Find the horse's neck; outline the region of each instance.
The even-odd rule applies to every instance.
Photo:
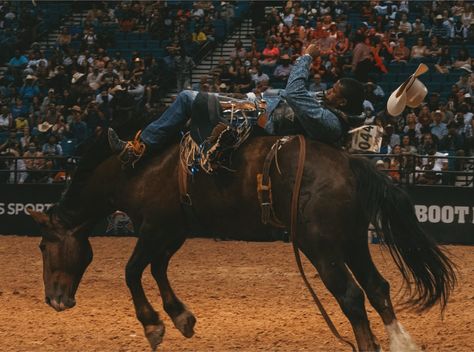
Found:
[[[115,155],[100,163],[88,176],[80,175],[85,179],[73,181],[64,193],[62,198],[55,207],[58,215],[69,226],[78,226],[88,222],[92,223],[96,223],[114,211],[112,200],[113,196],[123,172],[120,167],[120,163]]]

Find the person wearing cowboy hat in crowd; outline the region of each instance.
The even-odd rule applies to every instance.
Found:
[[[272,97],[267,97],[267,111],[258,119],[258,125],[264,128],[267,133],[281,135],[303,133],[309,138],[332,144],[339,144],[343,142],[349,129],[364,124],[365,118],[363,111],[363,102],[365,98],[364,88],[362,84],[354,79],[344,78],[335,83],[333,87],[321,95],[315,96],[306,89],[306,81],[310,73],[310,67],[314,57],[320,56],[318,48],[312,44],[305,49],[305,54],[296,61],[289,78],[285,89],[280,91]],[[161,150],[170,140],[186,123],[190,118],[193,102],[199,92],[185,90],[178,94],[177,98],[161,117],[149,124],[137,138],[134,143],[128,143],[119,139],[113,129],[109,129],[109,143],[112,150],[120,154],[120,159],[125,166],[133,165],[142,158],[146,151],[154,151]],[[293,116],[292,120],[288,119],[289,114]]]
[[[448,34],[448,30],[446,27],[443,23],[443,16],[439,13],[435,18],[434,23],[430,31],[428,36],[431,38],[433,37],[437,37],[440,41],[444,43],[448,38],[449,32]]]
[[[78,72],[73,74],[71,82],[71,89],[70,93],[75,104],[81,105],[85,101],[86,97],[93,93],[93,91],[88,84],[86,78],[87,78],[85,74]]]
[[[19,89],[18,93],[21,98],[27,107],[28,109],[30,105],[33,98],[33,97],[38,96],[40,95],[40,91],[37,84],[36,83],[37,77],[34,75],[27,75],[24,82],[23,86]]]
[[[290,63],[291,59],[290,58],[287,54],[280,56],[280,63],[275,69],[273,73],[274,78],[281,80],[286,82],[290,74],[292,69],[292,65]]]

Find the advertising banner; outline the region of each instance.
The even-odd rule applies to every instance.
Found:
[[[419,221],[427,232],[440,243],[461,244],[474,244],[474,188],[461,188],[434,186],[414,186],[406,188],[410,195],[415,206],[415,211]]]
[[[406,187],[413,201],[418,219],[427,232],[440,243],[463,244],[474,244],[474,188],[464,188],[424,186]],[[0,235],[39,235],[39,230],[37,226],[28,214],[28,210],[45,211],[53,204],[58,201],[64,189],[64,185],[33,184],[23,185],[0,185]],[[93,231],[93,235],[121,235],[132,236],[134,232],[133,225],[125,213],[117,211],[105,219]]]
[[[0,184],[0,235],[40,235],[39,228],[30,216],[28,211],[31,210],[44,212],[60,199],[62,193],[65,187],[63,184],[30,184],[10,185]],[[133,226],[130,220],[126,214],[117,210],[97,225],[93,231],[92,235],[120,235],[133,236],[134,232]]]

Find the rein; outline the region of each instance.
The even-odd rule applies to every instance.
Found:
[[[323,317],[330,330],[337,339],[351,347],[352,351],[357,351],[354,345],[347,339],[341,336],[329,316],[307,278],[305,274],[298,246],[296,242],[297,234],[297,218],[299,199],[306,155],[306,144],[304,136],[298,134],[299,144],[299,152],[298,163],[295,182],[293,189],[291,204],[290,231],[290,238],[293,245],[293,249],[297,265],[304,282],[312,297],[316,305]],[[274,146],[280,142],[277,141]]]

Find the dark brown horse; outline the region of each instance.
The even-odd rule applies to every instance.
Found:
[[[308,140],[298,213],[296,244],[316,268],[329,291],[334,295],[352,325],[359,350],[378,350],[380,346],[369,325],[364,302],[364,292],[387,328],[393,348],[399,351],[415,350],[415,346],[396,318],[389,294],[389,285],[376,268],[369,253],[367,231],[369,222],[375,224],[386,243],[410,290],[408,302],[421,309],[428,309],[438,302],[444,307],[455,284],[455,275],[452,263],[420,228],[412,204],[404,191],[396,187],[367,160],[355,157],[327,145]],[[131,293],[138,318],[153,349],[161,343],[164,333],[164,323],[148,301],[141,283],[142,272],[149,264],[161,293],[164,309],[184,336],[192,337],[196,318],[174,293],[167,276],[168,263],[190,234],[191,225],[181,206],[177,180],[179,152],[177,144],[143,162],[139,168],[130,172],[122,172],[120,162],[111,153],[104,134],[81,160],[72,182],[60,201],[47,214],[31,213],[41,228],[43,237],[40,246],[43,255],[46,302],[58,311],[73,307],[75,294],[82,276],[93,257],[88,237],[94,225],[113,211],[120,209],[129,215],[139,233],[138,241],[126,268],[126,281]],[[262,225],[257,194],[256,174],[261,172],[264,158],[278,137],[252,137],[234,154],[233,165],[237,172],[222,172],[214,177],[198,172],[190,186],[194,215],[199,221],[200,233],[247,241],[272,241],[267,227]],[[278,153],[279,166],[283,174],[272,171],[274,205],[277,217],[288,226],[290,222],[290,205],[298,157],[298,139],[286,143]]]

